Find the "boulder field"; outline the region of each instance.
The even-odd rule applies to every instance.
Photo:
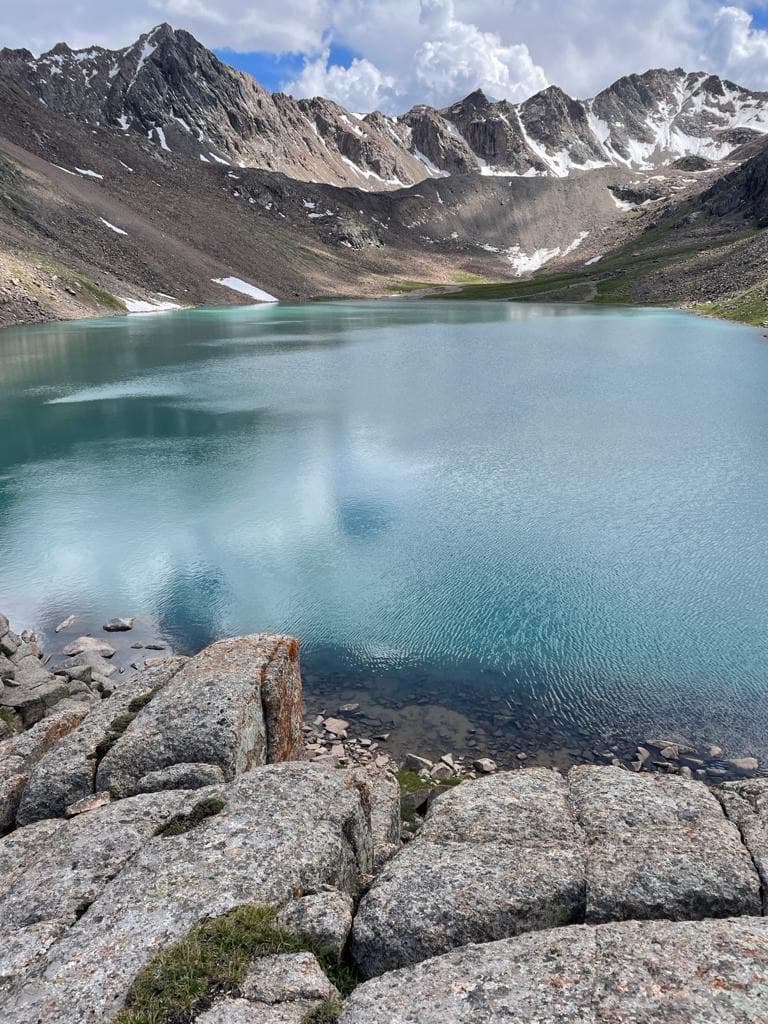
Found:
[[[337,1019],[344,1024],[454,1024],[574,1022],[581,1024],[753,1024],[768,1018],[768,779],[735,780],[713,788],[681,776],[631,772],[615,766],[582,766],[567,773],[526,767],[466,781],[435,797],[416,836],[401,842],[400,792],[392,771],[376,764],[346,769],[304,760],[299,644],[290,637],[266,634],[219,641],[192,658],[163,658],[117,680],[103,673],[105,654],[86,645],[63,671],[47,670],[32,642],[16,638],[0,618],[5,660],[3,696],[11,735],[0,743],[0,1017],[4,1024],[184,1024],[309,1024]]]

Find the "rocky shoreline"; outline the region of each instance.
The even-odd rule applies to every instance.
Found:
[[[31,632],[16,635],[0,617],[4,740],[0,738],[0,1016],[5,1024],[193,1024],[479,1024],[508,1019],[543,1024],[556,1020],[742,1024],[759,1018],[768,997],[768,778],[723,779],[711,771],[721,752],[709,750],[701,768],[682,744],[659,740],[639,752],[636,766],[588,764],[561,771],[525,765],[503,772],[488,757],[444,755],[435,761],[411,752],[401,762],[386,752],[387,736],[364,736],[354,703],[305,721],[298,641],[286,635],[261,634],[218,641],[189,658],[151,650],[128,672],[113,664],[120,635],[132,652],[132,620],[110,620],[99,637],[82,635],[66,642],[61,664],[47,660]],[[732,762],[733,775],[753,774],[753,764]]]
[[[340,767],[371,764],[391,772],[405,769],[428,783],[475,777],[502,769],[544,766],[566,769],[574,764],[608,764],[634,771],[676,774],[714,784],[722,781],[768,774],[768,767],[750,753],[727,754],[717,742],[698,744],[676,733],[648,737],[634,743],[627,739],[569,750],[566,759],[557,749],[534,743],[525,749],[505,749],[468,723],[463,743],[450,742],[448,734],[440,731],[447,748],[436,753],[425,751],[423,742],[432,723],[425,723],[421,737],[411,728],[403,739],[398,734],[398,707],[391,709],[391,727],[382,727],[381,711],[372,712],[357,699],[334,704],[318,695],[312,699],[317,712],[304,719],[305,758]],[[59,642],[57,655],[45,655],[36,633],[28,627],[17,634],[12,631],[6,617],[0,614],[0,740],[16,729],[29,727],[54,708],[77,711],[113,694],[125,674],[156,666],[172,654],[168,643],[158,639],[153,627],[135,617],[116,617],[104,622],[101,628],[79,636],[84,621],[73,613],[57,624],[53,633]],[[422,696],[418,701],[427,716],[430,707]],[[429,741],[434,752],[434,734]]]

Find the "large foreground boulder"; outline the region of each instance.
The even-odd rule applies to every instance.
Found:
[[[39,762],[32,771],[22,796],[17,817],[17,825],[22,826],[47,818],[63,817],[68,807],[96,793],[96,776],[99,759],[108,747],[117,737],[117,731],[135,712],[130,709],[140,706],[165,686],[181,668],[186,659],[170,658],[161,665],[144,670],[122,684],[111,697],[97,705],[77,728],[53,747]]]
[[[569,772],[570,792],[579,821],[588,839],[586,921],[594,923],[624,919],[668,918],[676,920],[761,914],[760,884],[750,854],[744,845],[737,827],[725,817],[720,803],[705,785],[673,775],[640,775],[606,767],[583,766]]]
[[[124,797],[135,794],[143,777],[178,764],[206,764],[220,767],[227,782],[256,766],[271,762],[298,760],[303,754],[303,712],[298,643],[294,638],[272,634],[260,634],[216,642],[186,662],[184,666],[130,725],[99,763],[95,787]]]
[[[5,996],[0,995],[0,1019],[5,1024],[35,1024],[43,1020],[64,1024],[95,1024],[109,1019],[122,1005],[132,980],[157,952],[184,937],[196,923],[246,904],[279,906],[329,886],[355,897],[372,866],[372,841],[364,794],[348,772],[302,764],[281,764],[254,769],[231,784],[198,790],[151,794],[125,799],[69,820],[40,822],[0,840],[0,869],[4,886],[0,896],[0,948],[9,959],[2,971]]]
[[[362,901],[354,922],[351,945],[353,959],[366,978],[393,970],[472,942],[484,942],[570,923],[665,918],[681,920],[761,914],[761,886],[755,865],[736,825],[727,819],[719,802],[703,784],[672,776],[639,775],[611,767],[574,768],[566,779],[547,769],[517,770],[463,784],[433,802],[419,836],[391,860]],[[765,834],[753,825],[754,850],[766,850]]]
[[[585,844],[568,799],[568,784],[558,773],[542,768],[497,775],[461,785],[433,802],[420,836],[392,859],[362,901],[354,923],[351,948],[356,965],[368,978],[468,943],[489,941],[529,930],[547,928],[583,920],[585,900]]]
[[[768,921],[763,917],[674,923],[665,921],[612,923],[598,926],[575,926],[532,934],[483,945],[471,945],[360,985],[346,1002],[338,1024],[518,1024],[756,1024],[764,1020],[768,999]]]

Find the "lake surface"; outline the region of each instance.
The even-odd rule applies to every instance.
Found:
[[[0,606],[17,625],[34,624],[51,639],[53,626],[72,612],[91,630],[113,615],[137,615],[176,649],[193,650],[221,636],[267,629],[302,636],[309,706],[352,694],[411,714],[414,731],[434,704],[497,747],[509,742],[589,747],[594,739],[675,730],[756,753],[768,747],[768,343],[759,331],[667,311],[478,303],[392,301],[204,310],[0,331]]]

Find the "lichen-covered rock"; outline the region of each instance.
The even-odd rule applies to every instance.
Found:
[[[299,938],[312,944],[315,948],[327,950],[340,959],[348,938],[352,925],[353,900],[348,894],[337,891],[315,893],[292,901],[282,908],[277,919],[279,925]]]
[[[315,956],[308,952],[264,957],[255,961],[238,986],[243,998],[220,1000],[208,1011],[197,1018],[197,1024],[284,1024],[303,1024],[309,1012],[326,1000],[338,1000],[339,993],[326,976]]]
[[[45,923],[49,925],[49,934],[58,935],[74,924],[126,863],[184,804],[188,794],[145,795],[65,822],[59,819],[43,821],[15,831],[0,841],[0,949],[6,950],[6,984],[25,975],[35,957],[27,942],[17,944],[23,963],[13,966],[5,944],[12,941],[18,930]],[[43,945],[37,956],[46,952]]]
[[[222,769],[217,765],[201,763],[181,763],[161,770],[150,772],[140,778],[137,784],[137,792],[156,792],[162,790],[185,789],[197,789],[207,786],[219,784],[226,781]]]
[[[98,759],[104,747],[113,735],[112,723],[122,723],[134,701],[146,698],[166,684],[184,664],[185,658],[170,659],[160,668],[146,670],[125,681],[113,696],[96,706],[74,731],[58,742],[54,748],[44,756],[31,772],[17,815],[17,825],[25,825],[46,818],[63,817],[67,807],[93,794],[97,790],[95,785]]]
[[[338,1024],[494,1024],[508,1021],[535,1024],[739,1024],[762,1021],[768,1001],[768,921],[762,917],[694,922],[628,922],[589,926],[577,926],[526,935],[484,945],[472,945],[362,984],[346,1001]]]
[[[190,830],[171,835],[154,835],[117,870],[98,894],[89,888],[85,911],[50,948],[35,970],[20,973],[9,985],[9,996],[0,1006],[2,1024],[27,1024],[44,1019],[62,1024],[89,1024],[108,1019],[120,1008],[132,980],[157,952],[182,938],[201,918],[217,916],[243,904],[282,905],[302,891],[320,891],[326,884],[355,895],[372,862],[370,827],[358,789],[344,772],[296,763],[267,766],[239,776],[233,784],[190,792],[148,794],[121,801],[67,821],[45,822],[13,833],[0,843],[19,842],[32,831],[51,829],[51,840],[22,850],[5,874],[9,889],[18,888],[10,925],[29,903],[33,880],[43,892],[33,898],[48,907],[53,894],[46,895],[43,880],[59,872],[59,860],[50,861],[47,849],[59,849],[70,829],[82,829],[83,855],[112,858],[108,837],[123,814],[145,802],[179,801],[177,813],[186,815]],[[211,815],[200,819],[193,810],[209,798],[213,805]],[[71,856],[71,871],[79,859]],[[74,887],[63,883],[66,894]],[[212,798],[223,800],[223,809]]]
[[[732,782],[721,785],[715,792],[722,804],[728,817],[738,828],[759,874],[762,884],[763,915],[768,916],[768,779],[762,778],[741,782]]]
[[[216,642],[191,659],[144,711],[132,722],[98,766],[97,787],[125,796],[136,792],[140,778],[179,763],[205,763],[219,766],[227,780],[265,762],[297,759],[303,753],[303,716],[297,642],[291,638],[270,633]]]
[[[242,996],[250,1001],[272,1004],[302,1000],[322,1000],[339,998],[338,991],[325,974],[315,956],[309,952],[282,954],[258,958],[237,986]]]
[[[61,739],[74,729],[86,715],[87,710],[55,712],[28,730],[0,743],[0,837],[14,828],[21,799],[31,771],[44,755]]]
[[[112,802],[109,792],[101,792],[85,798],[67,807],[64,815],[69,818],[96,810]]]
[[[243,999],[225,999],[216,1003],[208,1010],[196,1018],[195,1024],[305,1024],[308,1014],[319,1004],[315,1001],[301,1000],[275,1004],[256,1003]]]
[[[371,826],[374,848],[374,867],[377,872],[394,854],[400,845],[401,816],[401,796],[399,786],[395,778],[375,765],[357,767],[351,770],[351,775],[367,794],[365,801],[370,810]]]
[[[351,955],[363,975],[370,978],[468,943],[487,942],[526,931],[561,926],[582,919],[584,902],[584,850],[561,846],[539,847],[498,843],[431,842],[416,840],[408,845],[389,862],[361,903],[352,928]]]
[[[580,823],[588,838],[586,921],[593,922],[626,919],[668,918],[677,920],[759,914],[761,903],[759,878],[737,828],[726,819],[717,800],[704,785],[671,775],[640,775],[606,767],[581,766],[569,773],[571,793]]]
[[[585,851],[583,838],[568,800],[568,787],[561,776],[544,768],[500,774],[460,785],[437,799],[432,805],[420,835],[390,861],[363,898],[354,921],[350,948],[355,962],[365,977],[380,974],[472,942],[486,942],[527,931],[569,924],[583,919],[585,900]]]

